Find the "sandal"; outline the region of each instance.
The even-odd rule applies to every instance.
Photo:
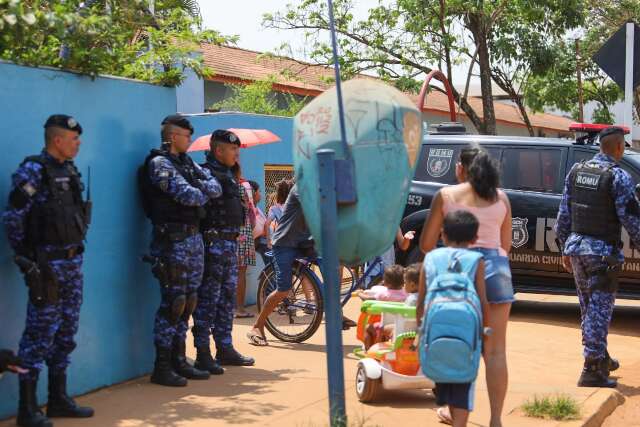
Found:
[[[265,336],[264,336],[259,333],[255,332],[255,330],[250,330],[252,331],[248,331],[246,335],[252,345],[257,346],[268,346],[268,343]]]
[[[452,420],[451,416],[447,407],[441,407],[436,410],[436,412],[437,416],[440,422],[445,424],[452,425]]]
[[[254,317],[254,314],[250,312],[240,312],[235,314],[235,318],[250,318]]]

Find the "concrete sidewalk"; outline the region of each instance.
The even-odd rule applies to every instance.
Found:
[[[205,381],[191,381],[187,388],[174,389],[151,385],[146,377],[95,392],[78,399],[80,403],[94,406],[97,416],[90,420],[55,420],[55,426],[96,426],[103,427],[256,425],[299,426],[328,426],[328,410],[324,332],[324,325],[312,339],[302,344],[289,344],[271,340],[269,347],[252,347],[244,337],[253,319],[236,320],[234,340],[239,351],[256,357],[256,366],[249,368],[232,367],[222,376]],[[557,422],[526,418],[518,409],[523,402],[535,395],[562,393],[571,395],[583,405],[583,421],[567,423],[563,425],[581,425],[604,406],[604,416],[618,404],[616,391],[575,387],[582,364],[577,302],[575,298],[518,295],[522,301],[515,305],[508,333],[508,352],[510,383],[504,414],[504,426],[554,426]],[[428,391],[389,392],[381,403],[365,405],[359,403],[354,389],[357,360],[350,352],[359,345],[353,329],[343,333],[347,408],[351,423],[367,426],[389,426],[406,425],[429,426],[438,425],[433,395]],[[610,340],[611,351],[626,367],[640,362],[635,318],[640,312],[639,304],[631,304],[617,310]],[[476,386],[476,409],[471,416],[471,425],[487,426],[489,418],[489,407],[483,367]],[[360,303],[352,300],[345,309],[347,315],[356,319]],[[603,420],[592,419],[587,425],[599,425]],[[12,425],[14,420],[0,422],[0,427]],[[619,382],[625,386],[633,386],[620,377]]]

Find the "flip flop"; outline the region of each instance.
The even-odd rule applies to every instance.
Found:
[[[252,345],[257,346],[268,346],[268,343],[265,337],[259,334],[252,331],[248,331],[246,335]]]
[[[240,313],[236,313],[235,315],[235,318],[250,318],[254,317],[254,314],[250,312],[244,312]]]
[[[440,422],[445,424],[452,425],[452,420],[451,416],[447,407],[441,407],[436,410],[436,412],[437,416]]]

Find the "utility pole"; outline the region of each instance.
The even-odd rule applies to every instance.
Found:
[[[581,72],[580,42],[580,39],[575,39],[576,61],[577,83],[578,94],[579,114],[579,122],[584,124],[584,111],[583,90]]]
[[[625,81],[625,96],[624,119],[624,123],[632,131],[626,136],[627,142],[632,143],[633,125],[633,90],[634,46],[635,24],[634,22],[628,22],[626,25],[626,40]]]

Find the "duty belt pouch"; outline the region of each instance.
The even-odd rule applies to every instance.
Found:
[[[607,264],[590,273],[596,277],[595,288],[606,292],[615,293],[619,288],[619,276],[621,264],[617,260],[614,255],[603,257],[603,261]]]
[[[42,307],[46,305],[47,301],[47,295],[45,287],[40,273],[33,272],[25,275],[25,281],[27,286],[29,290],[29,299],[32,304],[37,307]]]

